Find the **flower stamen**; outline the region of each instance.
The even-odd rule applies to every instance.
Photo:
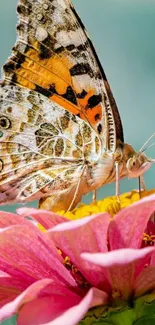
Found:
[[[70,271],[78,286],[78,287],[83,288],[89,288],[90,286],[86,279],[84,277],[75,265],[71,263],[70,257],[66,256],[63,261],[64,264],[67,269],[70,270]]]
[[[143,236],[143,242],[144,246],[153,246],[155,242],[155,235],[150,235],[146,233],[144,233]]]

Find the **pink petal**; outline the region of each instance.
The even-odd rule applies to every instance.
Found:
[[[24,217],[29,216],[31,217],[39,223],[46,229],[48,229],[52,228],[58,224],[69,221],[67,218],[63,217],[60,216],[55,213],[44,210],[40,210],[31,208],[19,208],[17,211],[19,215],[23,216]]]
[[[135,295],[136,297],[141,296],[155,289],[155,266],[148,266],[141,272],[136,280],[134,288],[135,290]]]
[[[3,229],[0,233],[0,259],[3,258],[3,260],[9,263],[21,272],[29,275],[36,280],[44,278],[51,278],[64,283],[75,286],[75,282],[70,274],[59,259],[59,255],[54,245],[52,247],[52,242],[47,239],[42,232],[36,231],[31,229],[27,226],[11,226],[13,227]],[[8,270],[2,270],[6,272]]]
[[[148,221],[151,215],[155,210],[155,194],[145,198],[122,210],[118,213],[112,221],[109,227],[109,244],[111,250],[128,247],[133,248],[140,248],[142,242],[143,234],[147,226]]]
[[[155,252],[153,252],[152,256],[151,254],[151,259],[149,264],[153,266],[155,266]]]
[[[111,285],[113,291],[115,290],[121,294],[126,300],[130,295],[133,289],[135,270],[137,261],[141,260],[147,256],[152,254],[155,248],[149,247],[142,249],[138,250],[134,249],[122,249],[113,251],[106,253],[95,253],[97,254],[84,253],[81,255],[83,259],[100,266],[103,267],[103,272],[104,276],[106,276],[108,281]]]
[[[10,263],[0,256],[0,270],[4,270],[2,271],[9,275],[13,277],[14,279],[18,279],[19,281],[24,283],[24,281],[26,286],[27,284],[27,286],[33,283],[34,282],[34,278],[28,274],[24,273],[23,271],[18,269],[18,268],[14,266]]]
[[[93,299],[91,303],[91,307],[90,305],[91,308],[97,306],[102,305],[106,305],[110,303],[108,295],[103,291],[100,290],[96,288],[93,288]]]
[[[73,221],[61,224],[50,230],[45,234],[49,237],[55,242],[56,246],[60,248],[64,254],[70,258],[72,263],[76,266],[87,280],[89,282],[94,286],[99,286],[100,288],[104,281],[103,277],[100,273],[100,267],[94,266],[93,264],[91,265],[81,259],[80,254],[86,250],[91,253],[99,252],[103,252],[107,251],[107,233],[109,222],[109,215],[105,214],[100,214],[98,215],[84,218],[84,219]],[[106,285],[104,282],[104,286]]]
[[[29,306],[29,309],[25,307],[25,310],[21,311],[18,319],[17,322],[18,325],[37,325],[41,324],[48,325],[76,325],[84,316],[88,310],[92,302],[93,298],[93,289],[91,289],[83,299],[77,304],[63,312],[63,310],[62,309],[62,314],[57,317],[53,320],[52,313],[53,311],[53,314],[56,314],[56,308],[51,308],[54,307],[51,302],[50,306],[45,303],[44,306],[45,310],[42,311],[47,318],[51,316],[51,321],[45,323],[43,320],[44,316],[39,319],[39,317],[32,319],[29,320],[28,318],[32,311],[32,307],[37,308],[37,306]],[[61,308],[61,302],[60,300],[60,304],[59,308]],[[26,318],[26,323],[25,320],[25,316]],[[55,300],[55,304],[57,303]],[[41,303],[40,306],[42,308]],[[47,312],[47,316],[46,316],[46,312]],[[65,303],[66,304],[67,300]]]
[[[17,279],[15,279],[9,276],[1,276],[0,279],[0,308],[5,304],[9,302],[10,301],[14,300],[22,291],[26,289],[26,284],[23,282],[21,282]]]
[[[53,320],[61,315],[67,310],[72,307],[76,305],[80,302],[82,298],[81,297],[76,295],[70,291],[66,294],[62,292],[62,293],[46,296],[36,299],[24,305],[21,309],[19,313],[17,324],[20,325],[31,325],[36,324],[34,325],[44,324]]]
[[[31,222],[15,214],[7,212],[1,211],[0,212],[0,228],[4,228],[14,225],[28,225],[34,229],[34,226],[36,230],[36,227]]]
[[[145,232],[150,235],[155,235],[155,223],[153,221],[149,220],[147,226],[146,231]]]
[[[103,228],[107,225],[107,221],[109,226],[110,220],[110,215],[107,213],[97,213],[99,214],[95,214],[91,216],[89,216],[84,218],[71,221],[70,221],[67,223],[63,223],[56,226],[51,231],[60,231],[73,230],[79,228],[83,226],[85,226],[91,221],[97,218],[102,219],[102,228]],[[50,231],[48,232],[50,233]]]
[[[0,310],[0,321],[2,321],[5,319],[10,317],[17,312],[20,307],[21,306],[26,302],[30,301],[34,299],[39,295],[40,291],[47,287],[47,286],[53,281],[48,279],[44,279],[39,281],[38,281],[25,290],[25,291],[12,301],[4,305]]]
[[[9,275],[5,272],[1,270],[0,271],[0,277],[9,277],[11,275]]]
[[[73,307],[68,310],[61,316],[57,318],[53,321],[45,324],[43,325],[61,325],[59,324],[68,325],[77,325],[80,320],[84,317],[88,310],[93,304],[94,296],[94,289],[92,288],[78,305]]]
[[[112,251],[105,253],[95,253],[97,254],[83,253],[81,254],[82,258],[97,265],[108,267],[119,265],[125,265],[129,263],[133,262],[146,256],[149,254],[152,254],[155,250],[155,248],[153,247],[145,247],[147,248],[139,249],[131,249],[125,248],[127,249],[121,249]]]

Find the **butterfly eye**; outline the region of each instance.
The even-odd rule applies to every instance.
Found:
[[[139,167],[140,165],[138,159],[132,158],[130,158],[127,163],[127,166],[128,170],[132,171],[136,171]]]
[[[134,170],[135,168],[135,170],[139,168],[140,167],[140,163],[138,159],[134,159],[132,162],[132,166]]]
[[[11,121],[6,117],[5,116],[1,116],[0,119],[0,127],[4,129],[6,129],[10,128],[11,124]]]

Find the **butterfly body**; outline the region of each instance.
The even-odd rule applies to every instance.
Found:
[[[30,201],[36,199],[41,199],[41,207],[54,210],[67,209],[71,206],[74,207],[81,199],[83,195],[97,189],[103,185],[112,182],[116,179],[116,164],[119,164],[119,177],[136,177],[140,175],[149,167],[151,163],[144,154],[136,154],[132,147],[124,143],[123,130],[118,110],[106,77],[93,46],[78,15],[69,0],[20,0],[17,10],[19,15],[18,36],[12,55],[3,67],[3,81],[0,87],[0,204]]]

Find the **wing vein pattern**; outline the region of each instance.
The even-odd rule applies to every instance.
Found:
[[[20,0],[17,9],[19,20],[17,28],[17,40],[12,50],[11,56],[3,67],[3,80],[0,85],[0,204],[18,201],[27,201],[52,195],[54,204],[56,195],[59,201],[69,192],[73,198],[78,184],[86,188],[88,168],[83,167],[99,160],[103,151],[109,150],[115,152],[117,139],[123,140],[123,131],[117,107],[104,72],[99,61],[94,48],[80,19],[70,1],[66,0]],[[82,174],[82,182],[78,181]],[[77,203],[81,196],[77,195]]]

